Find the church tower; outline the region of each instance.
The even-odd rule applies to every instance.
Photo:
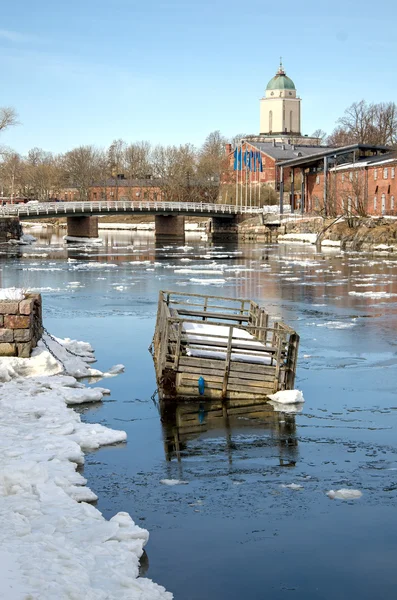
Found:
[[[280,67],[276,74],[269,82],[266,88],[265,96],[260,101],[260,134],[272,136],[278,135],[301,136],[301,100],[296,94],[296,89],[292,80],[287,76],[280,59]]]

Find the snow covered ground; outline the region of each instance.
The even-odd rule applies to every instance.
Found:
[[[101,388],[89,388],[77,381],[76,377],[114,375],[123,369],[118,365],[105,374],[88,366],[94,359],[90,344],[68,340],[55,340],[46,336],[44,340],[54,354],[61,359],[62,364],[56,360],[41,342],[30,359],[0,358],[0,599],[5,600],[124,600],[171,600],[173,595],[149,579],[139,577],[139,560],[149,536],[147,531],[138,527],[127,513],[121,512],[107,521],[95,507],[87,503],[95,500],[96,496],[86,485],[86,480],[76,469],[84,463],[84,453],[106,444],[124,442],[127,433],[99,425],[82,423],[79,415],[67,406],[77,403],[100,400],[108,390]]]

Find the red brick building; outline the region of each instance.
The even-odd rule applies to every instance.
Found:
[[[302,204],[294,198],[293,208],[309,213],[316,212],[327,215],[351,214],[366,215],[397,215],[397,154],[387,147],[362,144],[336,148],[324,148],[322,152],[314,155],[286,161],[279,165],[283,172],[284,183],[293,171],[300,171],[302,178],[303,195],[304,200]]]

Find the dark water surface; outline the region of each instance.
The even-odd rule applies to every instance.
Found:
[[[2,285],[39,288],[44,298],[45,325],[55,335],[90,341],[94,346],[100,370],[122,362],[126,367],[124,375],[99,382],[113,392],[104,403],[83,408],[83,419],[127,430],[128,442],[124,445],[104,448],[87,456],[84,473],[99,498],[98,507],[107,518],[119,511],[128,511],[138,524],[149,529],[151,536],[147,549],[146,574],[174,593],[177,600],[284,598],[308,599],[395,598],[396,594],[397,521],[396,516],[397,484],[397,258],[328,251],[319,253],[313,247],[249,245],[214,247],[194,237],[185,247],[156,247],[153,237],[127,233],[106,233],[102,248],[65,250],[59,239],[43,231],[35,245],[1,261]],[[299,332],[301,339],[296,387],[303,391],[306,402],[301,414],[277,414],[268,408],[222,419],[213,417],[206,406],[198,404],[192,407],[194,428],[185,427],[183,412],[168,411],[161,422],[156,398],[151,399],[156,387],[152,360],[148,350],[154,330],[158,292],[161,288],[251,298],[265,305],[273,316],[281,317]],[[329,500],[325,492],[348,487],[362,491],[363,497],[352,501]],[[159,482],[163,479],[178,479],[188,483],[168,487]],[[293,483],[303,487],[296,490],[282,486]],[[175,448],[175,439],[180,443],[179,461]]]

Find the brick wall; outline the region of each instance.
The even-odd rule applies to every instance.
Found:
[[[30,357],[31,351],[37,344],[43,333],[42,318],[42,302],[40,294],[27,294],[22,301],[6,300],[0,300],[0,356],[17,356],[22,358],[26,358]]]
[[[330,171],[328,175],[328,202],[334,204],[336,215],[346,212],[349,202],[353,214],[360,212],[360,207],[368,215],[379,216],[383,214],[397,216],[397,160],[396,162],[361,168],[343,169],[336,172]],[[324,173],[308,173],[306,180],[306,212],[318,212],[324,209]]]

